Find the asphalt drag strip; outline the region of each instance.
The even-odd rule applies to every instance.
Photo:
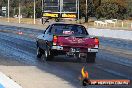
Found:
[[[81,74],[81,69],[84,65],[86,71],[88,71],[90,79],[129,79],[131,80],[132,67],[131,66],[131,56],[130,54],[128,58],[124,55],[119,53],[112,53],[113,50],[110,51],[106,50],[102,50],[97,54],[97,58],[96,63],[93,63],[95,64],[80,62],[82,63],[76,62],[75,58],[71,58],[63,56],[57,57],[52,61],[45,62],[40,60],[37,60],[36,55],[36,44],[35,40],[37,35],[42,33],[31,31],[27,33],[22,31],[20,31],[24,33],[20,34],[17,34],[17,30],[16,29],[14,33],[14,31],[6,33],[7,32],[0,32],[0,54],[2,61],[4,61],[3,57],[7,60],[6,61],[1,67],[0,65],[0,70],[4,72],[5,74],[9,75],[20,84],[25,88],[52,88],[54,87],[59,88],[57,87],[69,88],[73,87],[77,88],[81,88],[79,79],[78,79]],[[93,87],[93,86],[90,88],[132,88],[130,87],[115,87],[107,86],[99,87],[97,86]],[[119,59],[122,59],[122,62],[118,62]],[[9,61],[8,68],[6,65]],[[123,63],[123,58],[125,63],[124,65]],[[130,61],[125,61],[125,60],[129,60]],[[10,62],[14,61],[13,62],[13,63]],[[33,34],[32,36],[30,35]]]

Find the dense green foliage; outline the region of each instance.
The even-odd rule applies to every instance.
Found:
[[[34,10],[33,6],[34,8],[34,0],[10,0],[10,16],[18,15],[19,9],[18,11],[19,7],[19,3],[20,1],[21,13],[23,16],[24,17],[33,17],[33,12],[34,14],[33,10],[34,12],[33,8]],[[35,0],[36,2],[36,17],[41,17],[41,11],[42,13],[41,8],[42,8],[41,5],[41,0]],[[0,2],[0,11],[2,7],[7,7],[8,0],[3,0],[1,1]],[[1,10],[0,12],[1,14]]]
[[[100,17],[105,18],[110,18],[108,19],[112,18],[116,18],[120,19],[121,17],[121,19],[125,18],[125,16],[127,13],[127,9],[123,6],[120,5],[116,3],[104,2],[106,3],[102,3],[101,6],[99,6],[96,10],[96,15],[99,19]]]
[[[88,14],[90,17],[92,16],[93,18],[93,16],[99,18],[97,19],[101,18],[112,19],[110,18],[121,19],[125,19],[132,18],[132,0],[92,0],[93,1],[92,5],[93,4],[92,6],[89,1],[88,6],[89,4],[88,11],[89,9]],[[82,7],[85,8],[84,5],[85,5],[85,1],[82,1]],[[82,14],[85,14],[85,9],[80,9],[82,10]],[[87,0],[90,1],[91,1],[91,0]]]
[[[88,17],[97,17],[98,19],[101,18],[105,18],[109,19],[111,18],[126,19],[132,17],[132,0],[88,0]],[[20,1],[21,9],[21,14],[25,17],[33,17],[33,12],[34,0],[10,0],[10,16],[18,15],[18,11],[19,3]],[[86,15],[86,3],[85,1],[87,0],[80,0],[80,11],[81,17],[85,17]],[[41,17],[42,8],[41,5],[41,0],[36,0],[36,17]],[[0,3],[0,16],[1,14],[1,8],[2,6],[6,6],[7,8],[7,4],[8,0],[1,0]]]

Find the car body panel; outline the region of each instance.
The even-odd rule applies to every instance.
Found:
[[[52,30],[52,26],[57,25],[66,25],[63,23],[55,23],[53,24],[52,24],[46,28],[46,31],[45,29],[44,34],[38,36],[37,39],[37,46],[44,50],[47,48],[52,51],[56,52],[61,51],[65,53],[65,52],[69,52],[73,50],[72,49],[76,51],[77,52],[81,52],[79,53],[83,52],[87,53],[89,52],[93,52],[97,53],[98,51],[99,43],[97,46],[95,43],[95,37],[92,37],[86,32],[86,34],[82,35],[83,34],[79,35],[70,35],[56,34],[49,32]],[[57,36],[57,44],[55,45],[53,45],[53,40],[54,36]],[[69,24],[69,25],[80,26],[80,25],[73,24]],[[86,28],[84,31],[87,31]]]

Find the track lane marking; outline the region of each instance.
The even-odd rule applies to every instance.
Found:
[[[1,72],[0,73],[0,84],[1,82],[0,88],[23,88],[11,79]]]

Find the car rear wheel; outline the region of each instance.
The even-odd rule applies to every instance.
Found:
[[[87,55],[86,62],[89,63],[90,62],[91,63],[95,63],[96,53],[87,53]]]
[[[45,61],[52,60],[54,57],[50,51],[51,50],[46,49],[45,51],[44,49],[44,59]]]
[[[76,53],[75,55],[77,59],[77,62],[81,62],[81,58],[79,57],[79,53]]]
[[[41,58],[42,54],[39,47],[37,47],[37,52],[36,50],[37,54],[37,58]]]

